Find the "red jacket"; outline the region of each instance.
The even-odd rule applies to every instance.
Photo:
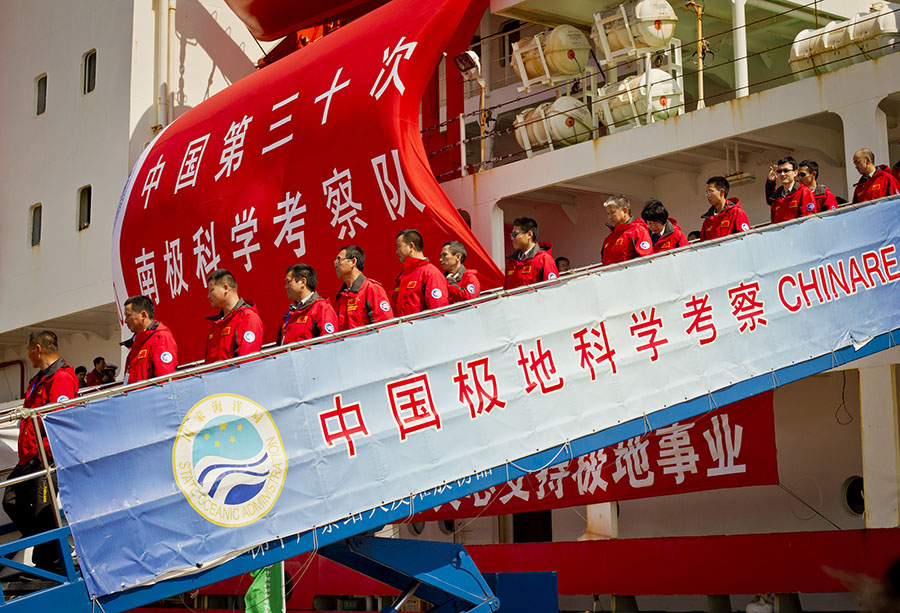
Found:
[[[387,295],[381,284],[360,274],[349,289],[345,283],[332,303],[337,314],[339,331],[343,331],[377,322],[388,320],[394,317]]]
[[[817,206],[817,212],[822,212],[837,209],[839,205],[834,195],[829,188],[822,184],[817,184],[816,189],[812,192]]]
[[[75,398],[78,392],[79,384],[73,369],[65,363],[64,359],[60,358],[47,368],[37,373],[30,381],[23,406],[27,408],[34,408]],[[19,426],[18,447],[18,465],[24,465],[38,455],[38,445],[32,418],[20,420]],[[42,419],[38,418],[41,433],[41,437],[48,460],[52,458],[49,443],[43,426]]]
[[[749,220],[737,197],[727,199],[724,209],[719,213],[715,213],[715,208],[711,207],[705,214],[701,216],[704,220],[701,229],[701,240],[710,240],[750,230]]]
[[[504,289],[511,289],[548,280],[556,279],[559,273],[552,254],[552,244],[542,242],[535,245],[527,254],[521,254],[518,250],[507,256]]]
[[[665,250],[669,250],[688,245],[689,243],[681,228],[674,219],[670,218],[667,222],[660,236],[656,239],[651,232],[651,239],[653,242],[653,250],[655,254]]]
[[[336,332],[338,327],[338,319],[334,309],[329,301],[313,293],[307,298],[306,305],[294,302],[284,317],[278,332],[278,344],[283,345],[319,337],[323,334],[331,334]]]
[[[395,316],[411,315],[422,311],[441,307],[449,304],[447,282],[442,272],[433,264],[426,259],[407,257],[403,263],[401,271],[396,280],[394,290],[392,295],[391,304]]]
[[[86,376],[86,387],[92,387],[100,385],[104,382],[104,378],[103,374],[98,372],[95,368],[88,372]]]
[[[216,315],[209,318],[212,322],[207,344],[205,363],[209,363],[249,354],[259,351],[262,347],[263,325],[254,305],[241,300],[237,304],[229,313],[225,314],[221,311]]]
[[[889,172],[888,167],[884,165],[879,165],[871,177],[861,176],[860,180],[856,183],[852,203],[854,204],[900,193],[900,184],[896,178]]]
[[[479,296],[481,290],[476,269],[468,269],[461,265],[454,276],[449,274],[446,277],[448,285],[449,301],[451,304],[461,302],[475,298]]]
[[[642,218],[633,218],[628,222],[614,227],[603,243],[601,255],[603,265],[614,264],[654,253],[651,238],[646,223]]]
[[[125,383],[133,383],[172,373],[176,370],[178,361],[177,346],[170,328],[155,320],[147,329],[137,333],[130,339],[120,344],[129,347],[130,351],[125,364]]]
[[[799,182],[795,182],[794,190],[786,195],[783,185],[774,190],[775,181],[766,181],[766,187],[767,203],[769,203],[771,223],[779,223],[793,219],[818,213],[818,206],[814,197],[809,188]]]

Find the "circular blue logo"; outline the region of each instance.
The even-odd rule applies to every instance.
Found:
[[[210,522],[224,526],[238,526],[250,524],[265,516],[275,503],[282,489],[287,468],[286,453],[277,428],[266,410],[249,399],[231,394],[217,394],[203,399],[188,411],[178,431],[173,451],[173,471],[176,484],[193,508]]]
[[[324,325],[324,328],[326,332],[330,333],[334,333],[335,329],[333,324],[329,322]]]

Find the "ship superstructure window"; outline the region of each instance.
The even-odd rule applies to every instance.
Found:
[[[46,111],[47,83],[47,75],[44,74],[37,77],[35,81],[36,89],[36,115],[41,115]]]
[[[78,230],[81,231],[89,227],[91,222],[91,207],[92,187],[87,185],[78,190]]]
[[[96,71],[97,53],[95,49],[93,49],[84,54],[82,63],[83,71],[82,79],[83,87],[82,93],[87,94],[95,90],[96,84]]]
[[[499,60],[500,66],[506,66],[511,59],[513,50],[512,43],[520,41],[520,33],[519,29],[521,25],[520,21],[516,20],[510,20],[503,24],[500,29],[501,36],[498,38],[500,47]]]
[[[31,207],[29,228],[30,234],[30,245],[33,247],[39,245],[41,240],[42,214],[42,205],[39,203]]]

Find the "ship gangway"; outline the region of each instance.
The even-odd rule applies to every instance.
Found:
[[[71,538],[79,567],[66,555],[64,575],[30,572],[57,585],[4,602],[8,611],[125,611],[312,551],[438,605],[437,611],[495,611],[500,604],[461,545],[374,538],[377,529],[429,508],[896,346],[900,333],[899,285],[900,198],[889,198],[763,228],[613,266],[584,268],[552,281],[296,345],[269,349],[240,360],[189,369],[169,377],[92,394],[61,411],[59,405],[41,408],[55,459],[65,527],[0,547],[0,555],[52,540],[68,553]],[[20,409],[5,418],[35,418]],[[1,563],[23,570],[22,565],[6,558]]]

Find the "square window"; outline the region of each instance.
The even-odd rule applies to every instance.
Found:
[[[92,187],[88,185],[79,189],[78,196],[78,230],[81,231],[89,227],[91,222],[91,207]]]
[[[42,206],[39,202],[31,208],[29,234],[30,232],[30,245],[33,247],[39,245],[41,240],[42,214]]]
[[[41,115],[46,111],[47,83],[47,75],[44,74],[36,78],[36,115]]]
[[[82,91],[83,94],[87,94],[95,90],[96,84],[96,71],[97,53],[95,49],[87,52],[83,57],[82,68],[83,68],[82,81],[83,86]]]

